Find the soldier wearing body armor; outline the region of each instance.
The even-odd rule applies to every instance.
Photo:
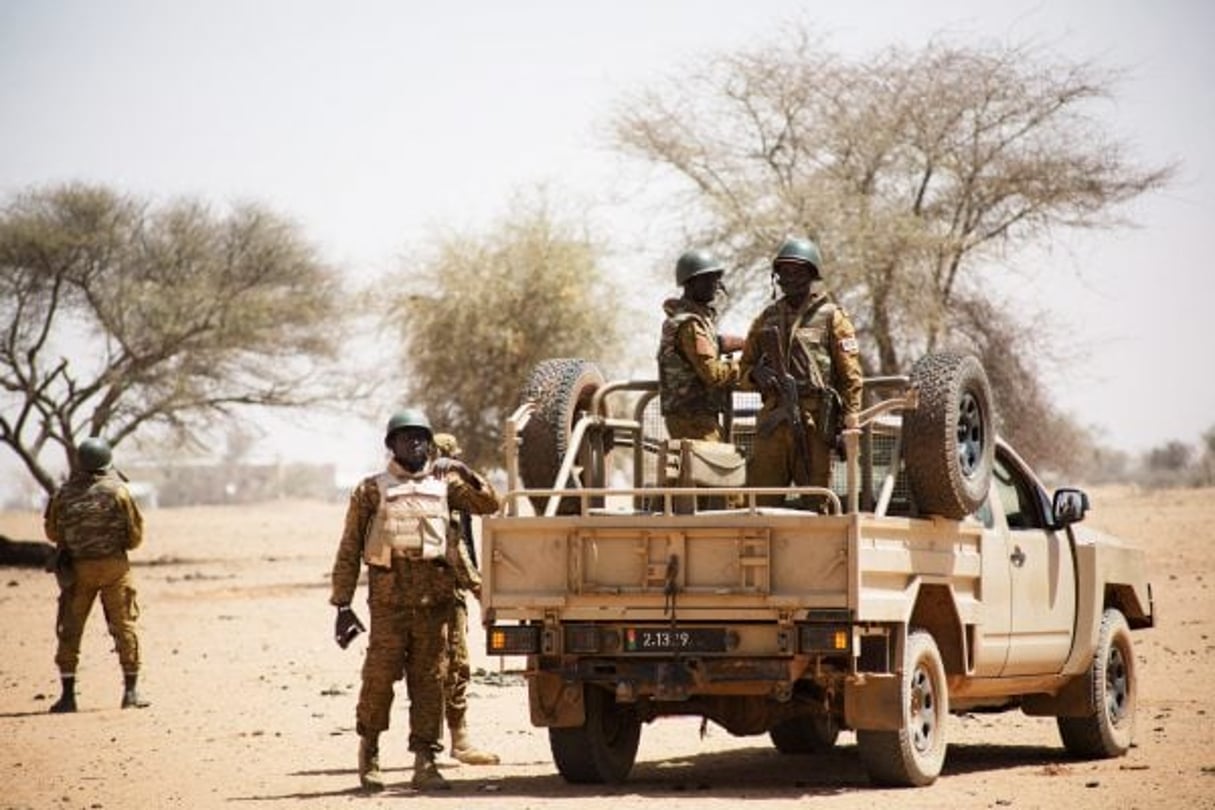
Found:
[[[761,392],[762,402],[752,454],[748,464],[747,479],[750,486],[828,485],[832,447],[848,416],[860,411],[863,380],[855,331],[845,311],[824,292],[811,292],[813,283],[821,279],[821,258],[817,246],[809,240],[790,238],[783,243],[773,261],[773,272],[783,296],[764,309],[748,331],[740,362],[742,377]],[[797,403],[806,441],[801,447],[783,404],[774,361],[764,353],[762,334],[775,326],[789,373],[796,379]],[[780,505],[780,496],[760,496],[760,504]]]
[[[451,625],[445,686],[445,714],[451,742],[451,756],[465,764],[480,765],[499,764],[498,754],[478,748],[472,743],[467,726],[467,692],[471,677],[471,665],[467,640],[468,614],[465,588],[456,587],[451,604]],[[469,572],[472,594],[480,599],[481,579],[471,550],[473,541],[471,520],[466,512],[456,509],[451,512],[450,529],[453,535],[453,544],[464,558],[464,564]],[[436,451],[440,457],[462,459],[462,451],[455,436],[448,433],[439,433],[434,436]]]
[[[683,287],[683,296],[666,300],[663,305],[665,315],[657,357],[661,408],[669,436],[673,439],[725,440],[720,416],[729,406],[730,392],[739,382],[738,362],[723,356],[742,348],[738,337],[717,335],[715,322],[724,291],[721,281],[725,267],[705,250],[689,250],[678,259],[675,271],[676,283]]]
[[[149,705],[138,697],[137,683],[141,660],[135,622],[139,611],[127,552],[140,546],[143,538],[142,516],[119,473],[113,468],[111,448],[102,438],[89,438],[82,442],[76,452],[76,464],[68,480],[52,495],[44,515],[45,534],[56,546],[55,571],[60,589],[56,629],[58,644],[55,660],[61,676],[62,696],[49,710],[55,713],[76,712],[75,679],[83,631],[94,602],[99,595],[108,629],[113,639],[124,677],[122,708],[142,708]]]
[[[350,606],[363,564],[367,564],[370,631],[356,713],[356,728],[360,738],[358,763],[361,786],[372,792],[385,787],[379,764],[379,736],[388,727],[395,682],[404,677],[409,697],[409,749],[415,753],[412,787],[421,791],[450,789],[435,765],[435,754],[440,751],[444,710],[444,683],[454,595],[459,588],[473,589],[470,573],[450,541],[449,522],[453,508],[479,515],[495,511],[500,503],[490,484],[458,459],[434,458],[433,433],[425,414],[409,408],[389,418],[384,442],[392,455],[385,470],[362,480],[351,493],[343,533],[333,566],[330,603],[336,607],[335,638],[342,648],[364,627]]]

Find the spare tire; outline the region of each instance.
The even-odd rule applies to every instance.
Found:
[[[568,358],[542,360],[532,371],[521,392],[521,402],[531,401],[535,406],[531,416],[520,433],[519,470],[524,487],[540,489],[552,489],[568,446],[574,422],[579,412],[589,409],[593,395],[605,382],[604,376],[594,364],[585,360]],[[537,512],[543,512],[548,498],[533,498],[532,503]],[[560,511],[564,513],[577,507],[578,502],[568,499],[561,503]]]
[[[904,454],[910,490],[918,511],[923,514],[960,519],[974,512],[987,496],[991,480],[995,441],[994,418],[990,385],[981,363],[975,356],[956,353],[934,353],[926,356],[916,363],[910,375],[912,385],[918,389],[918,407],[903,415]]]

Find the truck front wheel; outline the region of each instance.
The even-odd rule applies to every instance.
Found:
[[[550,747],[555,765],[566,782],[583,784],[620,783],[626,779],[634,763],[640,740],[640,720],[632,708],[617,703],[613,694],[602,688],[588,685],[584,687],[585,719],[584,726],[569,728],[549,727]]]
[[[1137,687],[1134,658],[1129,627],[1123,614],[1115,608],[1104,611],[1096,652],[1085,677],[1092,713],[1079,717],[1057,717],[1057,723],[1065,748],[1075,756],[1089,758],[1110,758],[1124,755],[1130,747],[1133,734]]]
[[[857,741],[860,758],[871,780],[876,784],[907,787],[928,785],[935,781],[942,768],[947,748],[945,725],[949,710],[946,675],[940,652],[932,636],[924,631],[914,631],[908,635],[900,692],[902,711],[901,726],[897,731],[877,730],[857,730]]]

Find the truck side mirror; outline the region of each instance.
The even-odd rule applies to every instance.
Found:
[[[1089,507],[1089,498],[1083,490],[1075,488],[1060,488],[1054,493],[1052,507],[1055,527],[1060,528],[1083,520]]]

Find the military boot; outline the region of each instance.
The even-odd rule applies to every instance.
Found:
[[[141,699],[138,693],[137,684],[138,674],[124,674],[124,691],[121,704],[122,709],[133,708],[146,708],[151,704],[146,701]]]
[[[473,765],[495,765],[500,763],[500,757],[495,753],[477,748],[470,739],[466,721],[462,713],[456,718],[449,718],[449,725],[451,737],[451,755],[461,763]]]
[[[62,694],[58,701],[51,706],[49,710],[50,713],[72,713],[77,711],[74,689],[74,676],[61,676],[61,684]]]
[[[366,791],[375,792],[383,790],[385,786],[379,764],[378,735],[369,735],[360,736],[358,764],[359,777],[361,786]]]
[[[420,751],[415,754],[414,771],[410,786],[419,791],[444,791],[452,789],[450,785],[438,770],[434,760],[434,753],[430,751]]]

